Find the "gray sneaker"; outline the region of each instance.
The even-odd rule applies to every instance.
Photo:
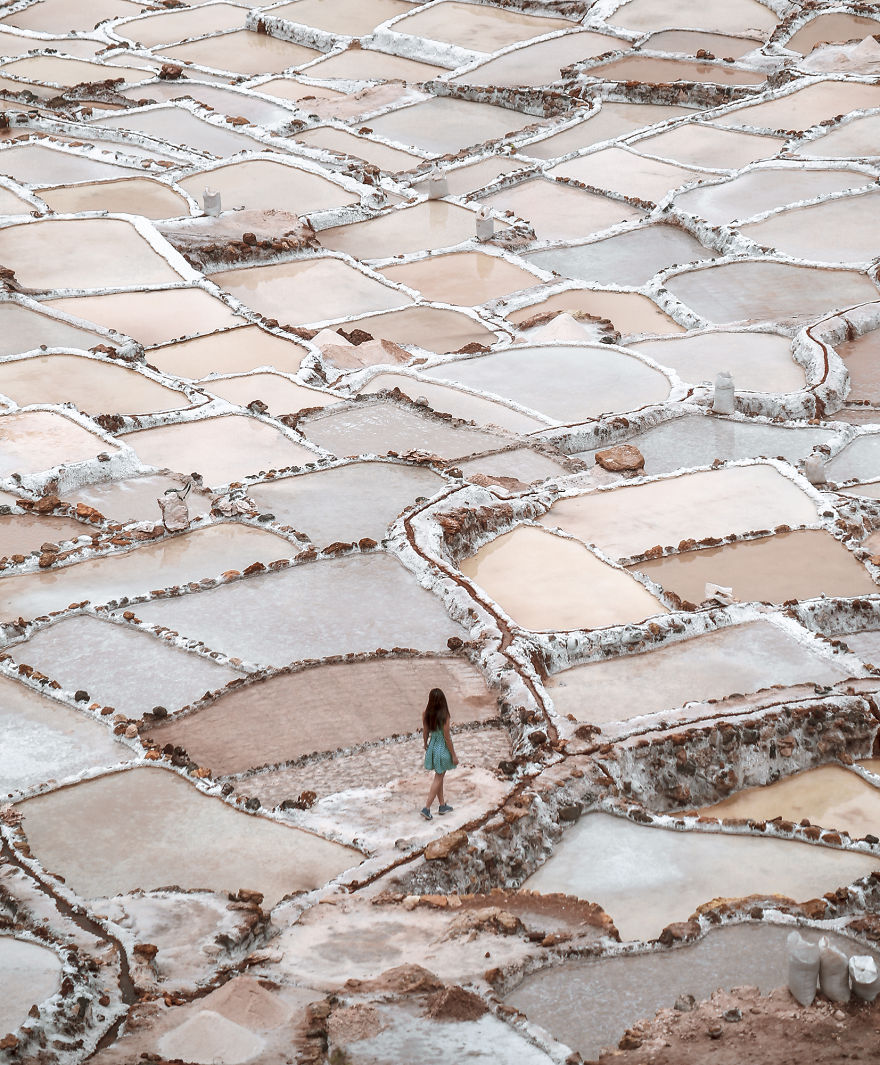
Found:
[[[427,806],[422,808],[421,815],[425,820],[429,821],[433,819],[433,816],[429,808]],[[442,808],[440,812],[443,812]]]

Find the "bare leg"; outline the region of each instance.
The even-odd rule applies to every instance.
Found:
[[[445,774],[435,772],[434,778],[426,802],[426,808],[430,810],[432,804],[435,798],[439,797],[442,804],[443,779]]]
[[[444,795],[444,786],[445,774],[440,774],[439,785],[437,795],[438,801],[441,806],[445,804]]]

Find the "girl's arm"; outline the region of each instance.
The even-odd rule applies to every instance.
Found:
[[[422,724],[423,742],[424,749],[427,750],[429,735],[427,724],[426,716],[423,712]]]
[[[444,724],[443,729],[444,738],[454,765],[457,766],[458,762],[451,736],[450,724],[450,720],[448,717]]]

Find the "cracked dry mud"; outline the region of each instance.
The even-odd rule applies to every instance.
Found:
[[[856,0],[278,0],[2,0],[0,33],[0,1061],[12,1065],[252,1065],[619,1062],[660,1065],[880,1061],[880,1005],[820,995],[806,1008],[789,995],[785,939],[791,930],[880,962],[880,153],[880,12]],[[450,813],[425,822],[420,714],[431,686],[447,691],[460,764],[445,784]]]

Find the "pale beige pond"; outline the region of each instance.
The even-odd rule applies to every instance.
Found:
[[[624,572],[601,561],[581,544],[530,526],[520,526],[485,545],[473,556],[458,563],[462,573],[469,577],[519,625],[533,631],[557,631],[625,624],[666,612],[665,608],[643,587]]]
[[[450,79],[454,83],[500,87],[515,86],[543,86],[560,80],[562,68],[578,61],[598,56],[610,51],[627,48],[628,44],[625,40],[586,30],[578,30],[561,36],[521,47],[479,65],[475,68]],[[494,13],[496,9],[486,8]]]
[[[0,214],[5,215],[13,215],[28,214],[33,209],[33,205],[28,201],[3,187],[0,191]]]
[[[44,344],[48,347],[63,347],[86,350],[106,341],[102,335],[70,324],[65,321],[20,304],[5,301],[0,303],[0,355],[13,355],[36,349]]]
[[[147,48],[162,44],[172,43],[225,30],[244,27],[247,9],[231,4],[220,2],[193,9],[172,10],[156,14],[149,14],[116,26],[113,31],[120,38],[137,43]]]
[[[175,470],[181,473],[199,472],[209,485],[222,485],[259,471],[301,465],[316,458],[314,453],[289,439],[274,427],[242,415],[221,417],[136,431],[123,438],[145,464]]]
[[[15,60],[3,66],[3,72],[29,80],[63,86],[74,86],[81,83],[102,81],[108,78],[123,78],[127,84],[140,82],[152,76],[152,70],[128,66],[109,66],[79,59],[40,55]]]
[[[289,68],[299,66],[319,57],[320,53],[310,48],[274,37],[245,30],[237,30],[201,40],[161,49],[162,56],[185,63],[243,75],[249,75],[281,72]]]
[[[645,552],[655,545],[675,545],[683,540],[739,534],[758,529],[771,529],[782,524],[793,526],[817,522],[816,506],[805,493],[770,465],[753,465],[692,473],[641,484],[590,493],[557,502],[541,520],[546,527],[558,527],[587,543],[593,543],[611,556],[624,557]]]
[[[872,192],[865,195],[848,197],[800,208],[795,208],[762,221],[742,226],[741,231],[759,244],[770,247],[791,257],[822,262],[835,262],[868,263],[876,257],[880,231],[880,193]]]
[[[474,163],[443,169],[443,174],[446,179],[449,195],[462,196],[490,184],[500,177],[530,165],[528,161],[498,156],[491,156]],[[426,182],[417,182],[414,187],[420,191],[426,190]]]
[[[695,9],[690,0],[631,0],[617,8],[609,22],[631,30],[647,31],[669,27],[684,26],[722,33],[747,33],[765,38],[776,25],[777,18],[770,8],[754,0],[710,0]]]
[[[75,503],[82,502],[115,521],[158,521],[160,514],[157,500],[170,488],[179,490],[185,487],[188,477],[169,473],[162,475],[144,475],[81,486],[69,492],[70,500]],[[194,488],[187,497],[188,510],[192,518],[210,511],[210,493],[205,490],[200,491]]]
[[[199,387],[211,395],[220,397],[240,406],[246,406],[255,399],[265,402],[273,414],[294,413],[338,402],[340,398],[296,383],[279,374],[267,373],[254,373],[240,376],[211,379],[200,383]]]
[[[85,413],[98,414],[103,413],[142,414],[188,408],[190,404],[186,396],[122,365],[75,355],[46,355],[0,363],[0,394],[7,396],[20,406],[51,403],[56,404],[71,403]]]
[[[396,32],[428,38],[475,51],[490,52],[537,36],[572,27],[572,23],[565,20],[524,14],[520,12],[458,2],[458,0],[444,0],[426,10],[418,11],[398,21],[393,27]]]
[[[865,334],[851,341],[836,345],[837,352],[844,361],[850,376],[850,401],[859,400],[868,401],[876,405],[880,403],[880,333],[874,331]]]
[[[131,131],[173,144],[181,144],[218,157],[228,157],[243,151],[259,151],[262,147],[261,143],[230,128],[212,124],[173,104],[147,110],[121,113],[110,117],[103,117],[99,120],[102,127]]]
[[[625,204],[589,192],[539,178],[526,182],[485,197],[480,197],[480,202],[493,207],[502,212],[509,210],[532,224],[538,240],[563,240],[586,236],[618,224],[642,217],[642,212]]]
[[[352,133],[346,130],[329,127],[318,127],[294,135],[295,140],[309,147],[328,150],[367,161],[383,170],[393,173],[413,169],[425,161],[422,157]]]
[[[29,411],[2,415],[0,419],[0,476],[7,477],[14,472],[22,474],[50,469],[62,463],[68,464],[90,460],[102,452],[112,452],[117,448],[61,414],[45,411]]]
[[[675,334],[684,332],[684,328],[668,316],[648,297],[637,293],[626,293],[595,290],[572,289],[507,313],[507,319],[516,324],[526,321],[535,315],[554,311],[572,313],[580,311],[610,320],[623,335],[658,334]]]
[[[25,818],[28,841],[44,867],[63,875],[69,887],[82,898],[96,898],[175,884],[185,890],[206,889],[226,893],[245,888],[261,891],[269,908],[290,892],[314,889],[361,860],[361,853],[302,831],[238,811],[218,799],[202,795],[192,784],[166,769],[135,768],[31,799],[19,807]]]
[[[90,536],[92,530],[89,525],[76,521],[72,518],[33,514],[17,514],[15,515],[0,515],[0,556],[9,557],[15,554],[27,555],[32,551],[38,550],[45,541],[59,542],[76,539],[80,536]],[[12,496],[10,502],[16,497]]]
[[[271,16],[337,34],[358,37],[368,35],[379,25],[410,10],[411,5],[400,0],[297,0],[271,8]]]
[[[241,207],[254,210],[282,210],[301,215],[358,203],[360,197],[327,178],[284,163],[261,159],[254,159],[206,170],[180,180],[178,185],[199,201],[206,187],[219,191],[224,211]]]
[[[49,570],[4,578],[0,583],[0,615],[5,622],[22,616],[31,619],[80,601],[90,601],[95,605],[123,596],[147,595],[153,589],[217,576],[230,568],[243,569],[257,560],[265,565],[278,559],[291,557],[296,551],[286,540],[266,530],[237,524],[225,524],[202,528],[159,542],[149,542],[132,550]]]
[[[106,19],[134,16],[143,10],[138,4],[124,0],[43,0],[38,4],[33,4],[3,18],[3,24],[37,32],[59,33],[59,26],[65,31],[85,31],[93,29],[97,23]]]
[[[63,972],[61,959],[53,950],[30,941],[16,939],[7,934],[0,938],[0,975],[4,988],[3,1002],[0,1006],[0,1027],[11,1033],[30,1021],[29,1011],[58,992]]]
[[[638,55],[633,55],[597,65],[589,70],[589,76],[615,82],[636,81],[653,84],[667,84],[681,82],[708,84],[751,86],[764,84],[767,76],[744,68],[722,63],[697,62],[674,58],[660,58]]]
[[[446,73],[445,68],[422,61],[417,61],[373,49],[352,48],[320,60],[307,68],[307,76],[317,79],[347,79],[373,82],[383,80],[400,79],[407,82],[421,82]]]
[[[246,92],[206,82],[212,75],[200,75],[199,80],[182,79],[178,81],[154,81],[149,85],[123,89],[120,94],[130,100],[143,104],[147,102],[159,103],[181,100],[188,97],[212,109],[222,115],[242,117],[253,124],[271,126],[290,121],[292,116],[289,108]]]
[[[294,342],[264,331],[255,324],[212,333],[192,339],[151,348],[147,355],[148,361],[162,372],[189,379],[200,379],[212,373],[238,373],[269,366],[286,373],[296,374],[306,354],[305,349]]]
[[[848,672],[828,656],[794,638],[779,626],[761,620],[724,628],[692,638],[668,643],[644,653],[622,656],[576,666],[553,675],[544,682],[557,713],[598,724],[622,721],[681,707],[690,702],[724,698],[735,693],[750,693],[776,685],[794,685],[810,682],[829,685],[846,678]]]
[[[867,36],[880,33],[880,21],[862,16],[840,12],[820,14],[808,22],[794,33],[785,44],[785,48],[806,55],[819,43],[828,42],[843,42],[862,39]]]
[[[694,171],[642,156],[618,147],[612,147],[557,165],[548,171],[549,176],[571,178],[595,187],[654,202],[660,201],[672,190],[682,185],[698,180],[701,175]]]
[[[62,298],[46,301],[45,306],[58,310],[77,318],[114,330],[146,345],[161,344],[181,337],[207,333],[233,325],[243,321],[223,301],[198,288],[182,288]]]
[[[478,343],[490,347],[497,338],[483,324],[455,310],[419,305],[392,312],[359,318],[345,325],[345,329],[360,328],[370,333],[375,337],[389,340],[395,343],[416,345],[439,354],[456,351],[470,343]]]
[[[455,99],[451,97],[433,97],[418,103],[390,112],[370,121],[370,128],[378,135],[429,153],[441,154],[455,152],[466,146],[494,140],[519,131],[541,119],[492,104]]]
[[[716,169],[739,169],[753,162],[775,156],[786,142],[781,138],[736,132],[704,125],[690,124],[638,141],[636,146],[639,151],[647,154],[660,156],[681,164]]]
[[[474,251],[464,251],[395,266],[384,267],[381,272],[392,281],[406,285],[421,292],[425,299],[436,302],[469,306],[476,306],[516,291],[533,287],[542,283],[539,278],[525,269],[511,263],[500,257]]]
[[[296,261],[220,272],[213,275],[212,280],[252,309],[282,322],[302,325],[392,309],[412,303],[411,297],[372,278],[341,260],[329,257],[312,257]]]
[[[522,154],[541,159],[554,159],[605,141],[621,137],[640,129],[691,113],[684,107],[638,103],[625,103],[602,101],[600,109],[581,121],[559,132],[524,145],[521,149]]]
[[[53,185],[130,176],[134,173],[131,168],[38,144],[31,143],[22,145],[13,145],[0,150],[0,169],[2,173],[23,184],[40,185]]]
[[[321,230],[319,237],[322,247],[346,253],[358,259],[385,259],[396,255],[451,246],[473,238],[475,231],[476,217],[474,212],[443,200],[429,200],[415,206],[391,211],[386,214],[360,222]]]
[[[786,393],[802,388],[805,382],[804,370],[792,357],[790,339],[776,334],[753,332],[748,333],[715,330],[666,340],[648,340],[630,345],[636,350],[675,370],[683,380],[694,384],[714,380],[719,372],[731,371],[737,390]]]
[[[851,110],[872,108],[880,106],[880,86],[854,82],[822,81],[769,101],[739,108],[715,120],[716,124],[727,126],[750,126],[760,128],[788,130],[803,130]]]
[[[795,154],[806,158],[825,159],[853,159],[876,158],[878,154],[878,134],[880,134],[880,115],[874,115],[853,120],[810,142],[795,149]],[[872,106],[880,106],[880,101]]]
[[[755,820],[770,820],[778,816],[798,824],[804,817],[813,824],[826,828],[846,831],[855,839],[875,832],[880,818],[880,791],[849,770],[837,765],[827,765],[798,773],[766,786],[746,789],[718,803],[698,809],[699,815],[722,818],[749,818]]]
[[[130,285],[161,284],[180,280],[180,276],[159,253],[155,251],[129,222],[115,219],[44,220],[0,228],[0,259],[15,271],[20,284],[33,289],[83,289]]]
[[[187,201],[170,187],[148,178],[134,177],[80,185],[41,189],[39,196],[56,213],[74,213],[105,210],[109,212],[137,214],[152,219],[162,219],[189,215],[190,211]]]
[[[844,546],[823,530],[802,530],[736,543],[722,547],[693,551],[636,564],[632,568],[644,573],[668,590],[674,591],[683,599],[699,604],[704,598],[706,581],[733,589],[733,595],[742,602],[755,601],[782,603],[792,599],[810,599],[821,595],[845,597],[876,594],[878,586],[872,582],[867,571]]]
[[[663,30],[652,34],[641,46],[644,49],[695,56],[699,50],[709,51],[715,57],[737,59],[761,46],[762,42],[759,38],[740,37],[703,31],[681,30]]]

